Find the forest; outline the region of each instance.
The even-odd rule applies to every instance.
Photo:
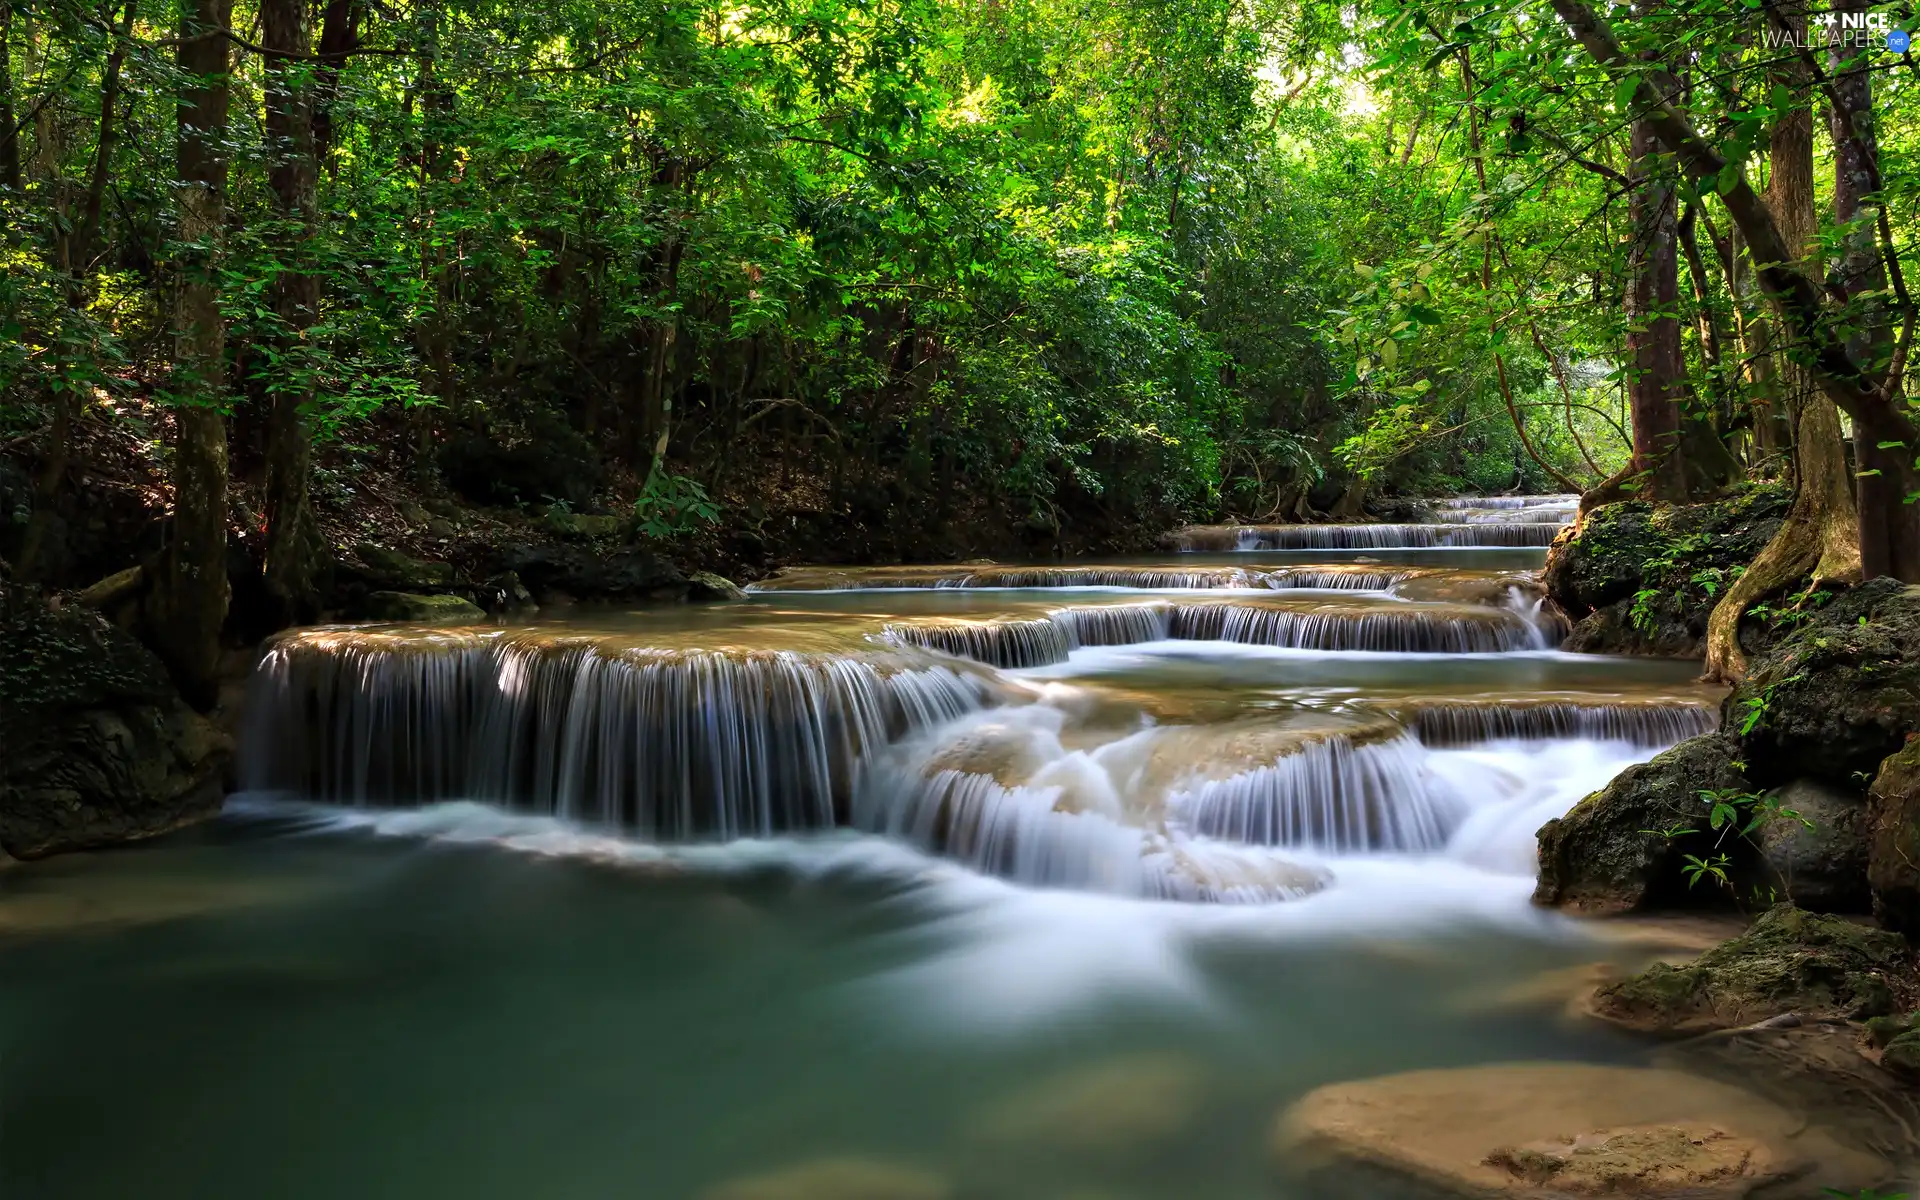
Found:
[[[241,594],[256,632],[320,614],[333,560],[368,523],[424,524],[420,500],[476,506],[529,522],[608,521],[639,541],[718,563],[916,559],[1140,546],[1179,521],[1369,519],[1406,497],[1472,492],[1582,492],[1586,508],[1624,499],[1697,501],[1771,478],[1795,487],[1787,526],[1727,596],[1731,611],[1807,579],[1920,578],[1914,416],[1905,388],[1914,323],[1916,61],[1887,47],[1912,14],[1851,1],[1819,15],[1777,0],[1329,5],[1315,0],[794,0],[527,5],[510,0],[17,0],[0,11],[0,324],[0,552],[14,581],[71,589],[142,565],[142,626],[180,680],[205,684]],[[1738,659],[1721,620],[1709,667]]]

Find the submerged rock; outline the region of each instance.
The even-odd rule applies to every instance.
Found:
[[[213,724],[192,711],[173,688],[157,658],[126,633],[87,608],[51,609],[35,601],[0,595],[0,735],[6,750],[0,757],[0,851],[22,859],[148,837],[203,819],[219,809],[231,746]]]
[[[1631,767],[1539,831],[1539,872],[1533,902],[1588,915],[1611,915],[1661,907],[1699,907],[1725,901],[1710,880],[1690,886],[1684,872],[1687,856],[1707,857],[1727,852],[1729,877],[1739,887],[1755,877],[1752,848],[1741,839],[1731,838],[1716,851],[1717,833],[1709,829],[1703,790],[1747,790],[1733,741],[1719,733],[1686,740],[1647,763]]]
[[[378,591],[368,596],[363,607],[365,616],[370,620],[436,624],[471,624],[486,620],[485,611],[464,598],[442,594],[425,595],[391,591]]]
[[[1197,1118],[1205,1074],[1199,1062],[1173,1054],[1142,1054],[1077,1068],[1043,1079],[982,1112],[974,1122],[975,1135],[996,1143],[1024,1143],[1101,1155],[1146,1150],[1186,1132]]]
[[[849,1157],[821,1159],[722,1183],[702,1193],[702,1200],[947,1200],[954,1193],[950,1184],[939,1176],[910,1167],[876,1160]]]
[[[1332,1085],[1311,1093],[1282,1116],[1275,1145],[1287,1165],[1309,1171],[1334,1195],[1371,1197],[1389,1193],[1378,1176],[1447,1196],[1540,1198],[1597,1195],[1729,1200],[1814,1169],[1825,1182],[1864,1183],[1862,1163],[1778,1105],[1740,1089],[1680,1071],[1564,1063],[1523,1063],[1416,1072]]]
[[[1903,749],[1883,760],[1869,793],[1867,875],[1876,912],[1884,923],[1911,936],[1920,936],[1920,737],[1910,736]]]
[[[1887,757],[1900,749],[1908,734],[1920,728],[1920,588],[1882,578],[1842,592],[1777,647],[1752,661],[1748,676],[1724,703],[1723,727],[1737,731],[1750,778],[1769,786],[1799,777],[1817,778],[1846,789],[1862,789]]]
[[[1642,973],[1599,990],[1592,1003],[1594,1013],[1614,1023],[1645,1032],[1687,1034],[1734,1028],[1790,1013],[1803,1018],[1864,1018],[1888,1014],[1920,988],[1911,948],[1900,935],[1828,915],[1812,914],[1781,904],[1762,915],[1746,933],[1712,949],[1686,965],[1657,964]]]

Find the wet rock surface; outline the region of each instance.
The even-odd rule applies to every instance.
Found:
[[[1685,740],[1647,763],[1630,768],[1539,831],[1539,873],[1533,901],[1585,915],[1611,915],[1662,907],[1687,908],[1726,902],[1712,887],[1689,886],[1684,871],[1688,857],[1715,854],[1716,834],[1708,826],[1701,790],[1743,791],[1749,786],[1739,767],[1737,744],[1719,733]],[[1728,840],[1730,875],[1745,883],[1757,874],[1751,845],[1737,838]]]
[[[182,702],[157,659],[127,633],[84,606],[55,610],[35,600],[0,594],[0,736],[6,744],[0,759],[0,850],[23,859],[153,836],[208,817],[219,809],[231,747],[220,731]]]
[[[1769,799],[1787,814],[1768,821],[1754,835],[1768,875],[1767,887],[1799,907],[1814,912],[1865,913],[1872,907],[1868,884],[1868,823],[1865,796],[1813,780],[1796,780],[1773,792]]]
[[[1591,1010],[1607,1021],[1642,1032],[1685,1035],[1740,1027],[1791,1014],[1800,1019],[1863,1019],[1891,1014],[1920,991],[1912,950],[1901,935],[1831,915],[1811,914],[1786,904],[1764,912],[1744,934],[1712,949],[1686,965],[1657,964],[1636,975],[1598,990]]]
[[[368,596],[363,608],[363,615],[369,620],[435,624],[469,624],[486,620],[485,610],[460,596],[444,594],[418,594],[393,591],[379,591]]]
[[[1876,911],[1882,921],[1912,937],[1920,934],[1920,737],[1910,736],[1903,749],[1883,761],[1869,793],[1867,821],[1868,830],[1867,873]]]
[[[1750,778],[1765,787],[1807,776],[1855,791],[1865,788],[1886,757],[1900,750],[1908,734],[1920,728],[1920,588],[1878,578],[1845,591],[1817,610],[1776,648],[1751,662],[1748,676],[1728,698],[1723,711],[1723,726],[1737,731]]]
[[[1589,512],[1576,535],[1564,538],[1550,550],[1543,578],[1550,596],[1575,623],[1564,648],[1584,652],[1699,656],[1703,651],[1708,615],[1736,569],[1748,564],[1778,529],[1790,503],[1790,492],[1777,484],[1745,486],[1728,499],[1704,504],[1660,507],[1638,501],[1609,504]],[[1747,622],[1742,627],[1742,643],[1757,649],[1769,636],[1763,622]]]

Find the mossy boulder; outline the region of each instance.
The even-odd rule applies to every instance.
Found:
[[[680,600],[688,595],[688,581],[677,568],[656,554],[636,546],[601,555],[586,545],[517,545],[504,548],[498,555],[497,569],[513,572],[542,604],[579,600]]]
[[[158,659],[129,634],[86,607],[51,608],[33,599],[0,595],[0,839],[0,849],[17,858],[30,858],[152,836],[210,816],[220,807],[231,746],[214,725],[191,710],[178,696]]]
[[[1543,578],[1549,595],[1575,623],[1566,648],[1580,651],[1695,656],[1702,654],[1707,621],[1714,603],[1730,581],[1776,533],[1791,502],[1790,490],[1774,483],[1741,487],[1728,498],[1704,504],[1659,507],[1638,500],[1608,504],[1589,512],[1574,534],[1564,537],[1550,550]]]
[[[1740,839],[1729,839],[1716,850],[1717,834],[1708,829],[1702,790],[1746,791],[1748,784],[1738,767],[1734,742],[1721,734],[1710,734],[1684,741],[1648,762],[1627,769],[1560,818],[1550,821],[1539,830],[1539,873],[1533,902],[1588,915],[1611,915],[1663,907],[1700,907],[1725,902],[1725,892],[1708,879],[1689,886],[1684,870],[1687,855],[1707,857],[1727,852],[1729,878],[1736,888],[1750,887],[1761,875],[1752,845]]]
[[[1687,965],[1657,964],[1642,973],[1600,989],[1593,1001],[1593,1012],[1607,1020],[1641,1031],[1683,1035],[1738,1027],[1791,1012],[1803,1017],[1863,1019],[1892,1013],[1919,988],[1911,947],[1901,935],[1829,915],[1813,914],[1783,903],[1768,910],[1744,934],[1710,950]]]
[[[364,616],[370,620],[450,625],[480,623],[486,619],[485,611],[462,597],[443,594],[418,594],[393,591],[379,591],[368,596],[364,606]]]
[[[1910,736],[1901,750],[1883,760],[1869,793],[1867,813],[1867,878],[1876,912],[1884,923],[1912,937],[1920,935],[1920,736]]]
[[[1749,664],[1749,674],[1723,704],[1723,727],[1736,731],[1750,778],[1765,787],[1799,777],[1819,779],[1843,788],[1863,789],[1885,758],[1900,749],[1908,734],[1920,728],[1920,588],[1882,578],[1844,591],[1816,610],[1784,641]]]
[[[1906,1032],[1889,1043],[1882,1052],[1881,1065],[1905,1079],[1920,1084],[1920,1032]]]
[[[401,551],[373,543],[360,543],[352,549],[361,566],[357,568],[348,565],[345,573],[356,576],[372,590],[383,590],[424,592],[452,586],[456,572],[450,563],[416,559]]]
[[[710,571],[698,571],[688,576],[688,600],[738,600],[747,598],[745,591],[729,579]]]

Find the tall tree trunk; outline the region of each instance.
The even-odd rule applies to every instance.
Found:
[[[216,268],[223,227],[227,163],[224,146],[229,106],[229,44],[223,31],[230,27],[232,0],[185,0],[176,63],[186,79],[178,100],[178,238],[174,309],[175,344],[173,389],[177,432],[172,469],[174,509],[150,626],[154,645],[189,701],[205,709],[216,700],[219,638],[230,595],[226,570],[227,454],[224,402],[224,323],[218,308]]]
[[[1720,680],[1736,680],[1745,673],[1745,657],[1738,643],[1738,623],[1750,604],[1807,575],[1817,580],[1851,581],[1861,576],[1859,532],[1837,409],[1821,391],[1809,365],[1791,355],[1778,355],[1774,366],[1781,380],[1785,409],[1793,425],[1794,498],[1782,527],[1716,605],[1709,619],[1706,649],[1706,674]],[[1813,181],[1812,115],[1808,109],[1797,109],[1775,122],[1770,134],[1771,171],[1767,204],[1795,268],[1816,278],[1821,270]],[[1804,102],[1811,82],[1799,62],[1776,65],[1777,80]],[[1808,21],[1803,7],[1788,16],[1803,35]]]
[[[1730,234],[1733,271],[1728,289],[1734,298],[1752,432],[1750,461],[1756,464],[1775,457],[1786,458],[1792,449],[1791,427],[1780,401],[1780,382],[1774,368],[1773,328],[1765,311],[1748,249],[1737,226]]]
[[[0,3],[0,187],[18,193],[23,185],[15,109],[15,90],[11,71],[12,51],[12,5]]]
[[[1721,194],[1731,218],[1752,250],[1761,286],[1787,332],[1801,346],[1825,395],[1893,455],[1906,492],[1920,491],[1920,429],[1910,417],[1898,370],[1875,378],[1854,360],[1836,329],[1838,315],[1817,282],[1792,264],[1796,258],[1766,205],[1750,185],[1739,162],[1731,162],[1639,72],[1639,63],[1627,55],[1607,23],[1582,0],[1549,0],[1586,52],[1620,83],[1630,87],[1632,101],[1692,181],[1701,186],[1710,184]]]
[[[1679,388],[1680,326],[1678,318],[1677,205],[1673,180],[1658,163],[1659,144],[1647,121],[1634,120],[1630,134],[1631,234],[1626,295],[1628,390],[1633,436],[1631,470],[1640,480],[1639,498],[1681,503],[1689,498],[1687,467],[1681,435],[1683,397]],[[1673,79],[1657,69],[1650,74],[1665,95],[1673,91]]]
[[[1874,229],[1881,201],[1873,195],[1878,169],[1868,54],[1861,47],[1836,45],[1830,49],[1833,85],[1839,104],[1830,110],[1835,169],[1834,216],[1837,225],[1860,220],[1850,233],[1834,273],[1835,284],[1859,310],[1848,349],[1872,372],[1883,375],[1891,361],[1894,341],[1891,314],[1882,297],[1888,284]],[[1906,582],[1920,582],[1920,504],[1906,503],[1894,459],[1856,426],[1854,440],[1856,471],[1855,489],[1862,577],[1892,576]],[[1866,12],[1865,0],[1838,0],[1835,12]]]
[[[317,319],[321,283],[309,260],[315,231],[317,172],[310,69],[305,60],[311,41],[305,0],[264,0],[260,8],[263,43],[273,56],[268,58],[264,121],[269,149],[269,181],[281,223],[281,272],[274,281],[273,305],[283,327],[269,385],[270,407],[266,460],[264,577],[267,589],[280,609],[279,620],[288,623],[312,620],[318,609],[314,583],[319,549],[309,491],[311,436],[304,410],[313,398],[305,338]]]

